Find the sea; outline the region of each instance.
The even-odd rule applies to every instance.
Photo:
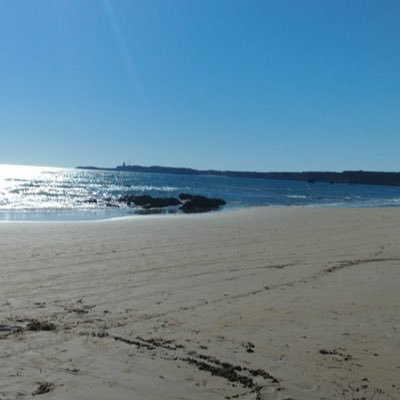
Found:
[[[144,211],[138,207],[132,207],[118,202],[118,198],[125,195],[142,195],[146,194],[159,197],[176,197],[182,192],[220,198],[224,199],[227,203],[223,210],[262,206],[275,207],[400,207],[400,187],[371,185],[312,183],[295,181],[213,176],[185,175],[73,169],[11,165],[0,165],[0,221],[36,221],[95,220],[142,215]],[[176,212],[176,209],[165,209],[164,213]]]

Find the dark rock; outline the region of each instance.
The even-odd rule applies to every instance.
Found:
[[[179,199],[182,200],[190,200],[195,196],[190,194],[184,193],[180,193],[179,195]]]
[[[132,196],[130,201],[135,204],[142,207],[146,206],[151,203],[151,202],[153,198],[151,196],[147,195],[143,195],[141,196]]]
[[[172,197],[168,197],[170,198],[151,198],[150,202],[146,205],[142,207],[146,209],[153,208],[161,208],[173,206],[177,206],[182,204],[180,200]]]
[[[117,201],[121,203],[135,203],[135,198],[137,197],[133,195],[127,195],[119,197]],[[143,196],[137,196],[140,197],[145,197]],[[151,196],[146,196],[149,197]]]
[[[197,195],[190,195],[182,193],[178,196],[183,200],[187,201],[182,205],[181,210],[185,213],[198,213],[210,211],[219,209],[220,207],[225,205],[227,203],[223,200],[218,198],[208,198],[203,196]]]
[[[134,205],[142,207],[145,209],[162,208],[174,206],[178,206],[182,204],[180,200],[176,198],[171,197],[167,198],[157,197],[153,197],[149,195],[144,195],[138,196],[129,195],[121,197],[117,200],[120,202],[124,202],[128,205],[134,204]]]
[[[179,193],[179,199],[172,197],[165,198],[163,197],[153,197],[149,195],[139,195],[141,196],[129,195],[121,196],[117,201],[120,203],[125,203],[129,206],[133,205],[141,207],[145,210],[151,210],[165,208],[182,206],[178,209],[185,213],[197,213],[210,211],[218,209],[226,204],[224,200],[216,198],[209,198],[204,196],[187,194],[188,193]]]
[[[84,203],[93,204],[97,204],[97,199],[93,198],[91,198],[86,200],[85,199]]]

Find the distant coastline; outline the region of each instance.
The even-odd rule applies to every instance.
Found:
[[[107,168],[91,166],[78,166],[77,169],[113,171],[129,172],[162,173],[188,175],[203,175],[222,176],[240,178],[247,178],[266,179],[281,180],[304,181],[311,183],[321,182],[333,184],[341,183],[344,184],[364,184],[394,186],[400,186],[400,172],[358,171],[328,172],[309,171],[301,172],[267,172],[245,171],[239,171],[201,170],[186,168],[155,166],[122,165],[114,168]]]

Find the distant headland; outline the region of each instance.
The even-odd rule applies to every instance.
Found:
[[[244,171],[200,170],[188,168],[169,167],[157,166],[150,166],[128,165],[124,164],[113,168],[105,168],[90,166],[78,166],[77,169],[98,170],[132,172],[157,173],[162,173],[188,175],[204,175],[221,176],[241,178],[247,178],[268,179],[281,180],[304,181],[311,183],[322,182],[332,184],[340,183],[347,184],[362,184],[379,185],[400,186],[400,172],[386,172],[364,171],[322,172],[315,171],[295,172],[266,172]]]

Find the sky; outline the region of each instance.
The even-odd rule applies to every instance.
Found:
[[[115,166],[131,159],[133,164],[258,171],[344,170],[349,169],[400,171],[400,2],[396,0],[142,0],[0,0],[0,164],[18,164],[72,167],[79,165]]]

